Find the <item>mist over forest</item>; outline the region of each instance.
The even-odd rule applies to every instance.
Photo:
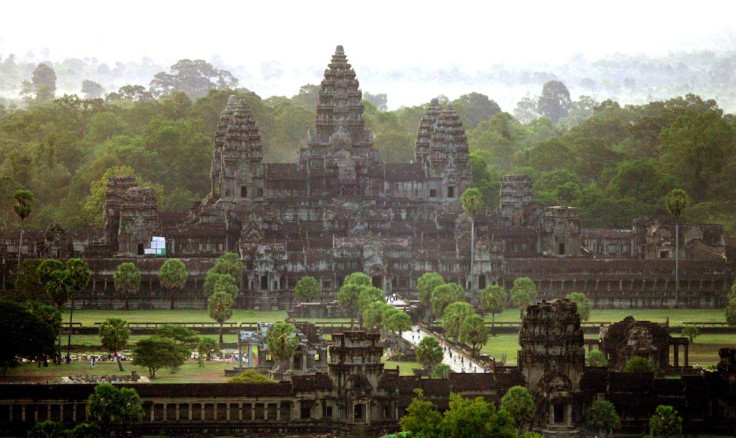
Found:
[[[702,51],[673,52],[666,56],[616,54],[608,57],[589,59],[580,53],[556,64],[520,65],[505,64],[502,60],[485,70],[470,70],[451,65],[441,68],[386,69],[370,65],[361,65],[359,59],[353,62],[364,92],[387,95],[387,108],[421,105],[440,94],[452,99],[471,92],[483,93],[498,103],[503,111],[512,112],[521,98],[537,99],[544,83],[550,80],[561,80],[568,88],[572,97],[589,96],[598,101],[610,99],[622,104],[640,104],[692,93],[702,97],[716,100],[725,111],[733,113],[736,106],[736,51]],[[22,55],[0,52],[0,97],[5,106],[12,104],[22,105],[20,94],[23,81],[30,79],[37,64],[43,63],[54,69],[57,79],[57,95],[80,94],[83,80],[93,81],[101,85],[106,94],[126,85],[140,85],[147,88],[156,74],[169,69],[170,65],[144,56],[138,61],[103,62],[94,57],[55,59],[47,48],[38,53],[28,52]],[[313,60],[314,64],[291,68],[277,61],[263,62],[257,67],[227,65],[218,55],[206,60],[216,68],[228,71],[239,80],[239,85],[263,97],[295,95],[304,84],[319,84],[328,58]]]
[[[683,220],[723,224],[727,234],[736,237],[736,118],[731,114],[736,106],[736,52],[695,51],[675,53],[663,57],[619,55],[593,61],[577,55],[560,64],[522,67],[497,64],[491,69],[473,72],[455,68],[388,70],[353,64],[363,91],[365,127],[374,132],[374,146],[382,151],[384,162],[412,162],[417,127],[429,101],[437,96],[441,104],[451,103],[460,116],[468,138],[474,182],[489,208],[497,207],[501,178],[508,173],[525,173],[533,177],[536,203],[577,207],[583,225],[590,228],[630,228],[634,217],[667,214],[663,199],[672,189],[683,188],[690,198]],[[183,59],[167,66],[146,57],[137,62],[104,63],[94,58],[55,60],[46,52],[19,56],[0,54],[0,227],[19,227],[19,220],[12,212],[12,194],[21,187],[32,191],[36,201],[26,225],[42,229],[52,223],[73,229],[101,226],[105,182],[113,175],[135,174],[141,183],[155,188],[162,211],[185,212],[208,192],[213,140],[219,118],[230,94],[246,100],[259,126],[266,162],[293,162],[307,143],[307,130],[313,128],[319,85],[328,57],[297,71],[272,62],[251,70],[224,65],[220,59]]]

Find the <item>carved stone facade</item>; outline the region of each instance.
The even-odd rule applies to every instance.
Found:
[[[520,350],[518,354],[519,367],[526,380],[529,391],[534,395],[537,408],[536,424],[548,436],[576,436],[580,434],[576,426],[582,419],[582,407],[580,401],[580,384],[585,368],[584,340],[576,305],[569,300],[559,299],[550,303],[545,301],[535,305],[528,306],[523,320],[519,337]]]
[[[110,179],[104,211],[104,240],[98,230],[69,230],[75,253],[105,267],[93,273],[90,296],[101,293],[93,285],[106,283],[106,273],[124,257],[136,257],[153,234],[165,237],[169,257],[211,260],[228,251],[239,253],[244,262],[243,293],[238,305],[259,309],[290,308],[293,285],[306,274],[318,279],[329,301],[345,276],[358,270],[369,274],[376,286],[412,297],[416,292],[416,281],[424,272],[435,271],[473,292],[495,283],[509,289],[514,279],[525,275],[535,280],[541,298],[551,299],[582,291],[599,307],[722,306],[732,282],[721,225],[680,224],[679,291],[675,295],[673,238],[675,225],[669,218],[640,218],[627,230],[585,229],[573,207],[545,207],[533,202],[533,180],[526,175],[506,175],[501,184],[499,209],[484,208],[476,213],[473,266],[470,259],[471,222],[460,206],[460,194],[472,184],[467,141],[460,119],[450,104],[443,107],[435,100],[428,105],[417,132],[414,163],[384,163],[380,151],[373,147],[373,134],[365,128],[359,83],[342,47],[338,45],[321,82],[313,129],[309,130],[308,143],[294,163],[263,163],[263,145],[255,119],[246,103],[231,97],[222,113],[214,139],[209,194],[194,204],[189,214],[159,213],[150,189],[138,189],[133,176]],[[27,257],[46,255],[44,234],[29,230],[19,250],[17,230],[2,230],[0,250],[8,261],[18,252]],[[191,277],[187,289],[193,289],[203,278]],[[12,264],[3,262],[2,273],[4,280]],[[155,286],[156,276],[143,277]]]

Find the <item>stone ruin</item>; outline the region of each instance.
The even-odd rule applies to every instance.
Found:
[[[315,276],[325,293],[325,300],[332,300],[344,277],[357,270],[367,273],[379,288],[411,298],[415,296],[417,278],[431,270],[475,293],[493,283],[510,289],[514,279],[525,275],[535,280],[541,298],[551,299],[582,291],[599,307],[723,306],[732,280],[727,248],[721,225],[680,224],[680,265],[679,290],[674,283],[674,222],[669,218],[638,218],[629,230],[586,229],[575,208],[535,204],[532,178],[525,175],[506,175],[501,182],[499,208],[483,208],[475,214],[474,258],[470,260],[470,219],[460,206],[460,195],[473,184],[466,135],[456,109],[433,100],[427,106],[417,133],[413,163],[387,163],[373,144],[373,133],[366,129],[359,82],[342,46],[337,47],[327,67],[320,88],[313,128],[295,163],[263,162],[264,145],[252,112],[244,101],[231,96],[223,110],[215,133],[208,194],[185,214],[160,212],[152,189],[138,187],[133,175],[110,178],[104,203],[104,230],[67,230],[74,251],[61,239],[49,249],[42,233],[28,231],[24,248],[19,249],[17,230],[2,230],[0,250],[8,261],[20,252],[27,257],[51,254],[86,257],[93,271],[87,298],[117,299],[109,291],[109,271],[122,260],[139,257],[154,234],[167,238],[167,255],[205,264],[227,251],[239,253],[245,265],[239,306],[263,310],[292,308],[292,289],[303,275]],[[205,271],[190,276],[182,294],[200,287]],[[153,291],[159,286],[154,268],[143,277]],[[158,301],[134,301],[135,307],[158,306]],[[204,297],[185,300],[195,306],[203,304]],[[2,263],[3,282],[11,263]]]

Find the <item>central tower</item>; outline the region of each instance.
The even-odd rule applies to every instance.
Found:
[[[314,129],[310,130],[308,136],[308,148],[300,150],[299,167],[305,170],[308,178],[308,197],[369,197],[380,196],[383,190],[382,171],[382,161],[380,151],[373,148],[373,136],[371,132],[364,129],[362,95],[355,72],[348,62],[342,46],[337,46],[322,80],[317,102]]]

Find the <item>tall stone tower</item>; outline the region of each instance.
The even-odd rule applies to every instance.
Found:
[[[211,170],[211,197],[231,205],[241,199],[250,199],[263,196],[262,169],[263,148],[259,131],[252,113],[244,100],[236,100],[235,96],[231,96],[221,116],[216,133]]]
[[[579,404],[580,382],[585,366],[584,339],[576,304],[566,299],[558,299],[550,303],[545,301],[527,307],[522,323],[519,339],[521,349],[518,353],[518,365],[526,380],[528,389],[535,399],[537,407],[536,425],[543,431],[545,436],[578,436],[574,423],[582,421],[582,410]]]
[[[450,103],[442,111],[437,99],[433,99],[422,117],[418,131],[415,149],[415,159],[417,163],[421,164],[428,179],[428,192],[426,197],[444,200],[458,200],[465,189],[471,186],[472,182],[471,169],[469,163],[467,139],[460,118]]]
[[[337,392],[336,397],[340,404],[338,408],[338,418],[343,421],[362,422],[368,422],[377,416],[376,409],[372,395],[376,392],[379,380],[383,372],[384,364],[380,361],[383,353],[383,345],[380,341],[380,334],[361,331],[350,331],[339,334],[333,334],[333,345],[329,348],[330,354],[329,373],[335,384]]]
[[[519,226],[524,225],[524,211],[532,204],[533,194],[533,181],[528,175],[505,175],[502,180],[500,191],[500,206],[499,204],[501,226]]]
[[[308,132],[308,148],[300,150],[299,167],[305,170],[308,178],[308,197],[345,197],[378,196],[382,193],[383,187],[380,172],[375,171],[383,164],[380,151],[373,148],[373,132],[366,131],[363,116],[364,107],[361,102],[362,95],[355,72],[348,62],[342,46],[337,46],[322,80],[317,103],[314,129]]]
[[[430,104],[421,119],[417,135],[415,150],[415,162],[424,165],[426,164],[429,154],[432,132],[439,116],[442,113],[438,103],[438,99],[435,98],[431,100]]]

